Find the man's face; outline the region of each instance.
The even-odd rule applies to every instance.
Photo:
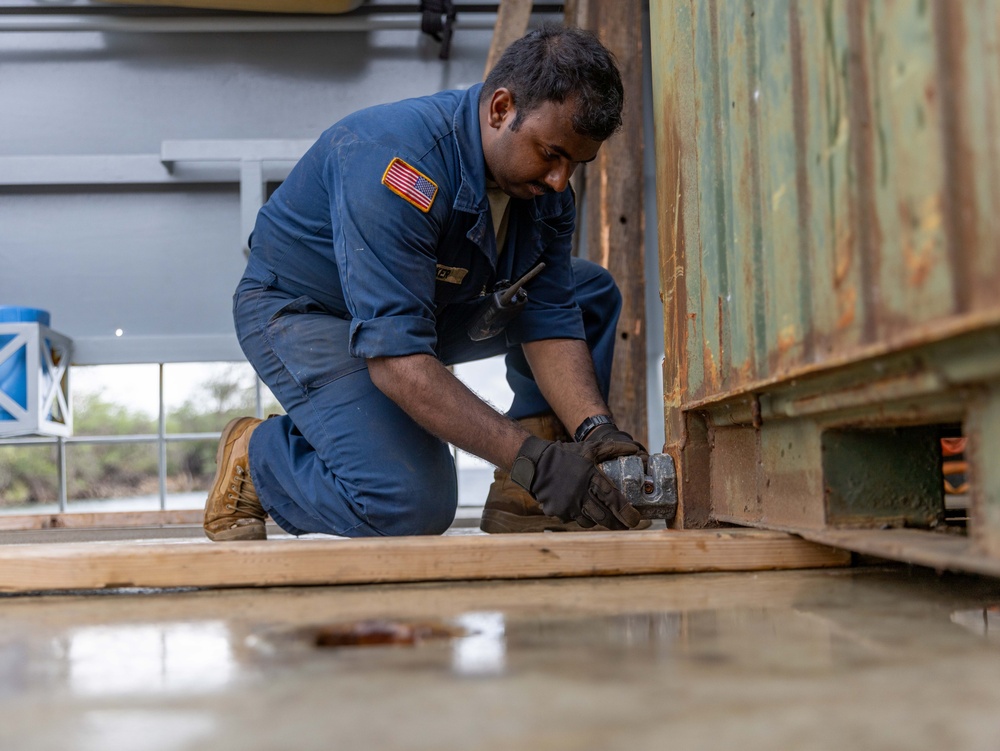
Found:
[[[481,118],[484,156],[489,174],[503,191],[513,197],[526,199],[545,194],[565,190],[577,165],[594,160],[602,143],[580,135],[573,130],[571,118],[574,112],[574,103],[570,100],[562,103],[546,102],[524,116],[515,131],[510,128],[517,114],[510,95],[506,89],[498,89],[486,105],[487,109]]]

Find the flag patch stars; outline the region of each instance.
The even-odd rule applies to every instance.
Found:
[[[399,158],[394,158],[387,167],[382,179],[382,184],[401,197],[425,213],[430,210],[439,187],[430,179]]]

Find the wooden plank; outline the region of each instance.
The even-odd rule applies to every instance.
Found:
[[[567,0],[564,3],[564,22],[566,26],[573,27],[585,27],[590,14],[590,0]]]
[[[202,524],[204,511],[201,509],[176,510],[137,512],[100,512],[88,513],[78,512],[46,514],[0,515],[0,531],[68,529],[117,528]]]
[[[951,571],[982,574],[1000,578],[1000,559],[992,558],[985,554],[969,539],[962,536],[911,529],[891,529],[887,530],[799,530],[802,537],[818,543],[877,557],[930,567],[940,571]]]
[[[140,587],[247,587],[532,578],[832,567],[849,564],[850,554],[781,533],[757,530],[703,530],[682,532],[654,530],[624,533],[577,533],[363,539],[286,539],[218,544],[206,540],[140,543],[122,542],[7,545],[0,549],[0,590],[9,592]]]
[[[533,5],[533,0],[501,0],[498,7],[497,20],[494,30],[484,72],[484,79],[494,66],[508,46],[526,33]]]
[[[609,404],[619,426],[628,431],[644,444],[648,444],[646,384],[645,257],[643,95],[642,0],[623,0],[615,3],[589,3],[588,28],[594,31],[616,56],[620,66],[625,93],[622,130],[603,144],[596,160],[587,167],[585,213],[588,243],[585,256],[608,269],[617,282],[624,299],[618,325]]]
[[[1000,451],[1000,383],[995,382],[981,390],[976,399],[970,404],[963,431],[968,438],[968,457],[971,467],[969,475],[972,479],[969,533],[977,547],[995,558],[1000,558],[1000,467],[996,461]]]
[[[589,16],[590,0],[567,0],[564,4],[564,25],[568,27],[583,28],[587,27]],[[586,167],[581,167],[574,172],[570,179],[570,186],[579,202],[585,194],[586,188]],[[580,226],[583,220],[582,216],[578,218],[577,229],[574,233],[572,251],[574,256],[580,255],[581,251],[580,247],[581,237]]]

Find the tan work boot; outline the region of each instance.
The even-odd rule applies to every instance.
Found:
[[[217,453],[217,470],[212,488],[206,501],[203,527],[207,536],[213,541],[258,540],[266,539],[265,520],[267,515],[259,501],[249,473],[248,451],[250,436],[261,420],[250,417],[233,418],[223,429]]]
[[[584,528],[574,521],[565,522],[556,517],[545,515],[539,503],[525,490],[511,480],[509,472],[496,468],[494,475],[495,479],[489,490],[481,520],[480,529],[488,533],[514,533],[556,531],[607,531],[605,527],[599,526]],[[518,420],[519,424],[535,436],[552,441],[567,441],[571,440],[565,428],[554,414],[550,413]],[[638,528],[648,528],[652,523],[643,519]]]

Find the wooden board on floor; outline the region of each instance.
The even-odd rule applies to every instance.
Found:
[[[719,571],[742,571],[842,566],[850,563],[850,554],[783,533],[758,530],[652,530],[639,532],[561,533],[482,536],[380,538],[376,539],[277,539],[257,542],[213,543],[206,540],[27,544],[0,547],[0,591],[13,592],[143,587],[240,587],[535,578]]]
[[[913,529],[866,530],[861,529],[847,530],[828,529],[824,530],[800,530],[799,534],[818,543],[834,546],[859,553],[907,563],[925,566],[941,571],[950,571],[981,574],[1000,578],[1000,560],[985,554],[975,546],[975,542],[964,536]]]
[[[26,530],[79,529],[143,527],[202,524],[204,513],[203,509],[186,509],[182,510],[164,510],[121,512],[79,512],[44,514],[0,515],[0,531]]]

